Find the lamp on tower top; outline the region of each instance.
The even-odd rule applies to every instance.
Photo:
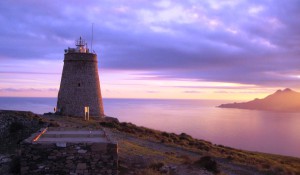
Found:
[[[85,39],[84,41],[81,36],[77,41],[76,39],[75,45],[77,46],[76,50],[78,51],[76,52],[83,53],[87,53],[87,48],[85,47],[86,45]]]

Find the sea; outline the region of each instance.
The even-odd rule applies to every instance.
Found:
[[[143,126],[158,130],[176,133],[186,133],[196,138],[206,140],[215,144],[227,146],[239,149],[298,157],[300,158],[300,113],[280,113],[251,110],[234,109],[218,108],[217,106],[223,103],[233,102],[231,101],[207,100],[178,100],[144,99],[103,99],[105,114],[117,118],[122,122],[130,122],[139,126]],[[52,112],[57,100],[56,98],[24,98],[0,97],[0,109],[11,110],[31,111],[35,113],[42,114],[48,112]]]

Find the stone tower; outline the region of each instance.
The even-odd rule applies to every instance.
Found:
[[[64,63],[60,86],[59,93],[58,91],[57,111],[64,115],[83,117],[85,114],[85,107],[89,107],[89,115],[92,116],[104,117],[104,112],[102,98],[101,94],[99,77],[98,72],[97,55],[94,53],[90,53],[84,40],[80,36],[80,39],[76,41],[76,48],[71,48],[65,49],[64,59]]]

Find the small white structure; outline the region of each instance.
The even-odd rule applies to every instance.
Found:
[[[85,120],[89,120],[89,106],[87,106],[85,107],[84,108]]]

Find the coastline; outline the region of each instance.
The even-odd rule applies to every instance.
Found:
[[[152,171],[162,173],[173,168],[177,172],[185,173],[189,171],[195,172],[214,173],[198,165],[197,161],[203,157],[207,157],[216,162],[221,173],[232,174],[238,171],[238,174],[300,174],[300,158],[270,154],[254,152],[236,149],[221,145],[215,145],[210,142],[193,138],[185,133],[179,134],[170,133],[137,126],[130,123],[119,122],[115,120],[111,121],[101,121],[94,119],[88,122],[72,117],[65,117],[50,115],[38,115],[28,112],[14,111],[10,111],[9,118],[17,114],[22,120],[22,115],[26,115],[31,118],[35,115],[35,119],[42,124],[47,124],[53,127],[83,127],[104,128],[110,134],[112,138],[119,142],[120,150],[120,174],[124,173],[133,172],[138,173],[144,171]],[[1,115],[5,114],[9,111],[1,111]],[[160,167],[157,169],[158,163]]]
[[[179,134],[183,132],[191,135],[192,137],[211,141],[212,143],[224,145],[235,148],[253,151],[263,152],[283,155],[300,157],[300,141],[295,137],[294,130],[297,131],[299,120],[299,115],[295,114],[290,114],[275,113],[264,111],[216,108],[215,106],[223,101],[216,100],[212,101],[200,100],[144,100],[112,99],[104,99],[105,113],[110,116],[117,116],[121,122],[130,122],[136,125],[169,132],[173,132]],[[20,98],[6,99],[0,98],[0,108],[4,109],[32,111],[37,114],[42,114],[46,112],[52,111],[56,103],[56,98]],[[240,126],[244,126],[242,130]],[[246,141],[242,140],[246,137]],[[284,138],[284,143],[281,138]]]

